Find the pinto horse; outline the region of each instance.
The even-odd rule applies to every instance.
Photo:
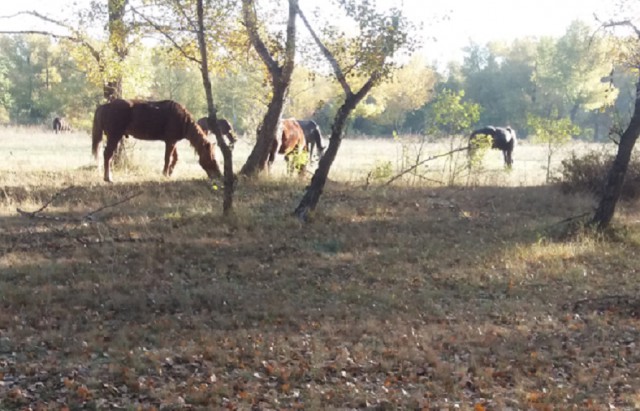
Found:
[[[232,148],[237,139],[233,133],[233,128],[229,121],[225,119],[217,118],[217,125],[222,135],[225,136],[226,134],[230,144]],[[213,130],[209,130],[207,117],[203,117],[197,120],[197,125],[201,128],[205,135],[207,135]]]
[[[149,101],[116,99],[98,107],[94,114],[92,134],[92,154],[97,159],[98,149],[104,133],[108,136],[104,152],[104,181],[112,182],[110,167],[112,157],[119,143],[125,135],[144,140],[161,140],[165,142],[165,160],[163,172],[166,177],[171,175],[178,159],[176,143],[186,137],[199,156],[199,163],[210,178],[220,177],[221,173],[214,156],[216,146],[207,140],[202,130],[197,125],[190,113],[180,104],[172,100],[156,101]]]
[[[486,135],[491,137],[491,149],[498,149],[502,151],[505,165],[507,168],[511,168],[513,163],[512,153],[517,142],[515,131],[510,127],[500,127],[489,126],[472,131],[469,139],[470,154],[472,153],[475,139],[481,135]]]
[[[63,118],[59,117],[55,117],[53,120],[53,129],[55,134],[58,134],[59,132],[66,131],[71,131],[71,127],[67,121]]]
[[[282,132],[280,136],[280,144],[278,144],[278,140],[274,138],[269,152],[268,163],[270,167],[274,162],[276,153],[284,155],[285,161],[289,162],[295,153],[299,153],[301,151],[307,151],[306,141],[304,132],[297,120],[291,118],[281,120],[281,126]],[[300,167],[300,171],[301,175],[304,171],[304,167]]]
[[[315,121],[309,120],[297,120],[304,133],[306,141],[306,147],[309,153],[309,158],[311,159],[313,155],[314,147],[317,146],[318,148],[318,157],[322,158],[325,148],[322,143],[323,138],[319,127]]]

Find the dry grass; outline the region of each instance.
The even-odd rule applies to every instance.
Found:
[[[346,140],[313,222],[305,226],[289,216],[301,196],[305,182],[285,178],[281,158],[271,178],[238,185],[235,218],[225,221],[221,216],[221,192],[212,190],[188,147],[183,147],[174,179],[161,178],[162,143],[136,143],[138,169],[133,173],[115,172],[116,184],[103,184],[89,154],[89,136],[78,134],[59,136],[5,130],[0,136],[0,409],[168,409],[464,409],[636,409],[640,407],[640,363],[637,309],[628,298],[596,299],[603,296],[637,295],[640,238],[635,211],[627,206],[618,218],[627,227],[613,240],[584,234],[558,241],[559,221],[591,210],[592,198],[562,195],[556,188],[544,185],[543,148],[521,144],[512,173],[501,171],[499,152],[491,152],[469,187],[427,185],[417,177],[391,186],[365,185],[366,175],[382,161],[401,164],[400,143]],[[31,212],[71,185],[39,215],[61,219],[28,218],[15,212],[17,207]],[[103,209],[90,220],[78,221],[89,212],[135,193],[141,193],[124,204]],[[444,163],[429,164],[430,179],[443,179]],[[237,147],[237,162],[244,160],[249,144]],[[429,145],[425,156],[447,148]]]

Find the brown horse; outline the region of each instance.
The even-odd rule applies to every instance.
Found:
[[[284,155],[285,161],[289,162],[294,153],[302,151],[307,151],[307,147],[304,132],[297,120],[292,118],[290,119],[282,119],[281,124],[282,131],[279,145],[277,139],[273,140],[270,150],[268,161],[270,167],[274,162],[276,153]],[[299,170],[302,174],[305,168],[303,167]]]
[[[230,145],[233,146],[237,140],[233,133],[233,127],[228,120],[219,118],[217,122],[218,127],[223,136],[227,136]],[[201,128],[205,135],[208,135],[211,131],[208,126],[207,117],[202,117],[197,121],[197,125]]]
[[[54,133],[58,134],[60,132],[67,131],[71,131],[71,127],[69,123],[64,118],[60,117],[55,117],[53,120],[53,127]]]
[[[165,176],[170,176],[177,162],[178,158],[176,143],[186,137],[199,156],[199,163],[210,178],[220,177],[221,173],[214,156],[215,145],[208,141],[202,131],[197,125],[190,113],[180,104],[172,100],[158,101],[146,101],[117,99],[97,107],[94,115],[92,137],[92,151],[95,158],[104,132],[108,137],[104,151],[104,181],[112,182],[110,167],[112,157],[119,143],[126,134],[142,140],[160,140],[165,141],[165,160],[163,172]]]

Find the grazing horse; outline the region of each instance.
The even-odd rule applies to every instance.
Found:
[[[197,125],[190,113],[180,104],[172,100],[158,101],[148,101],[116,99],[98,107],[94,114],[92,134],[92,153],[97,159],[98,149],[104,133],[108,136],[104,152],[104,181],[112,182],[110,163],[113,155],[119,143],[125,135],[130,136],[143,140],[161,140],[165,142],[165,160],[163,172],[165,176],[170,176],[177,162],[178,158],[176,143],[186,137],[199,156],[199,163],[210,178],[220,177],[221,173],[214,156],[216,146],[207,140],[202,130]]]
[[[59,117],[55,117],[53,120],[53,127],[54,133],[58,134],[59,132],[66,131],[71,131],[71,127],[67,121],[63,118]]]
[[[501,150],[503,154],[505,166],[511,169],[513,162],[512,153],[517,142],[516,133],[511,127],[500,127],[488,126],[472,132],[469,138],[470,153],[473,149],[473,140],[480,135],[486,135],[491,137],[491,141],[492,143],[491,148]]]
[[[227,136],[230,145],[232,148],[237,140],[233,133],[233,128],[229,121],[225,119],[217,118],[217,124],[220,131],[223,136]],[[208,126],[207,117],[202,117],[197,121],[197,125],[201,128],[205,135],[208,135],[211,131]]]
[[[309,154],[310,160],[313,156],[314,147],[317,145],[318,149],[318,157],[322,158],[325,148],[322,143],[323,138],[319,127],[315,121],[309,120],[298,120],[298,123],[302,129],[304,133],[306,141],[306,147]]]
[[[274,139],[271,146],[269,154],[268,163],[270,167],[274,162],[276,153],[284,155],[285,161],[289,162],[291,158],[296,152],[307,151],[307,147],[304,132],[297,120],[292,118],[290,119],[283,119],[281,122],[282,134],[281,132],[280,144],[278,144],[278,140]],[[300,171],[301,175],[304,171],[304,167],[300,167]]]

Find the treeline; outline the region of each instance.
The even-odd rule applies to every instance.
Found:
[[[522,137],[532,133],[530,117],[566,119],[576,126],[578,137],[590,140],[605,140],[617,121],[628,121],[634,100],[634,82],[627,70],[616,70],[620,38],[596,34],[584,23],[574,22],[560,38],[524,38],[505,43],[474,44],[466,48],[463,63],[450,63],[446,70],[437,70],[417,54],[384,83],[377,87],[357,109],[349,127],[350,133],[383,136],[399,133],[426,134],[443,125],[434,118],[443,105],[439,97],[454,94],[461,97],[456,102],[471,103],[479,107],[479,114],[469,126],[492,124],[513,126]],[[76,129],[89,129],[94,107],[104,102],[103,90],[96,87],[78,61],[78,44],[35,35],[2,35],[0,39],[0,124],[51,126],[52,118],[59,116],[67,117]],[[200,73],[161,44],[152,47],[140,44],[129,54],[122,92],[126,98],[173,99],[182,103],[196,116],[206,115],[206,104]],[[239,132],[253,133],[265,113],[269,90],[264,74],[254,61],[238,59],[231,70],[217,72],[212,79],[214,96],[221,116],[230,119]],[[340,103],[337,83],[303,64],[297,64],[284,115],[300,118],[313,118],[326,130]]]

